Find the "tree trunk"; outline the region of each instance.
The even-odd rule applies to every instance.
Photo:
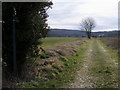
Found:
[[[88,36],[89,39],[92,39],[90,38],[92,37]]]
[[[91,33],[89,32],[88,31],[87,35],[90,40],[91,38]]]

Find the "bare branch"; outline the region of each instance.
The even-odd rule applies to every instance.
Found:
[[[91,38],[91,33],[93,29],[94,29],[96,25],[94,19],[89,17],[87,18],[82,20],[82,22],[80,24],[80,28],[81,30],[86,32],[88,36],[88,38]]]

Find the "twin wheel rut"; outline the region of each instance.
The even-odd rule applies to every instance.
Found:
[[[98,40],[91,40],[90,39],[89,46],[86,52],[86,56],[83,61],[84,61],[83,66],[80,70],[76,72],[74,81],[73,82],[68,84],[69,85],[65,85],[65,88],[118,88],[118,64],[117,60],[113,60],[110,55],[108,51],[104,48]]]

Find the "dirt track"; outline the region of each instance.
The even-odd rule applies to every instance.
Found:
[[[62,86],[65,88],[117,88],[118,86],[118,64],[117,60],[112,59],[109,53],[101,44],[98,40],[91,40],[89,43],[89,47],[86,54],[86,58],[84,58],[84,63],[82,68],[78,71],[77,72],[75,75],[75,79],[72,83]]]

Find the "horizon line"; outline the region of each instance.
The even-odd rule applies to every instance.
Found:
[[[107,32],[112,31],[120,31],[117,29],[105,29],[107,30],[104,29],[102,30],[92,30],[92,32],[106,32],[109,31]],[[60,29],[71,30],[75,30],[82,31],[79,29],[72,29],[60,28],[49,28],[52,29]]]

